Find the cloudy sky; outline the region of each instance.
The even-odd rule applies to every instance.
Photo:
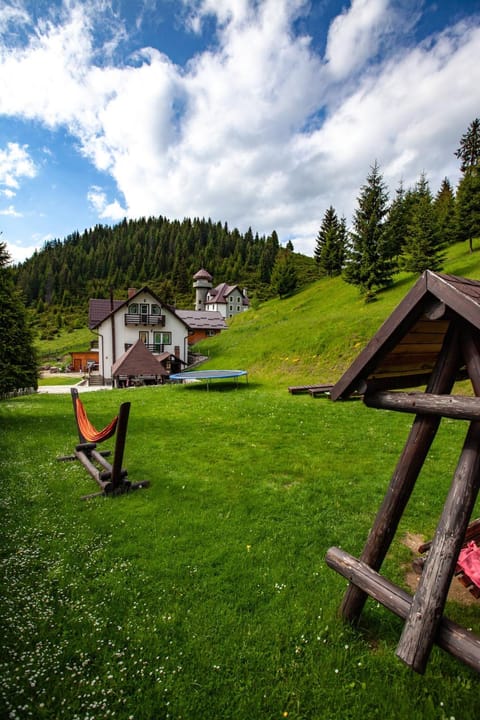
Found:
[[[480,0],[52,0],[0,0],[0,231],[14,261],[21,261],[46,242],[99,223],[112,224],[126,217],[161,215],[171,218],[206,217],[261,234],[276,230],[283,245],[291,238],[296,250],[311,255],[322,216],[331,203],[350,223],[359,189],[376,159],[393,196],[401,179],[408,188],[425,172],[435,193],[446,175],[455,186],[460,173],[454,151],[472,119],[480,115]]]

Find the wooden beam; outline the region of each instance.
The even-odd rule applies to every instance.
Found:
[[[404,619],[408,616],[412,603],[412,596],[380,575],[363,562],[355,558],[339,548],[330,548],[327,553],[326,564],[398,616]],[[480,674],[480,637],[442,616],[435,638],[435,643],[444,650],[448,652]]]
[[[378,512],[361,556],[362,561],[375,570],[379,570],[395,535],[399,523],[438,428],[441,419],[436,416],[416,415],[407,440],[394,472],[382,504]],[[457,324],[452,324],[446,334],[443,346],[427,388],[429,392],[442,394],[450,392],[460,360],[459,354],[458,329]],[[344,619],[352,623],[357,622],[367,598],[365,593],[354,585],[350,585],[345,594],[341,608]]]
[[[431,546],[397,650],[397,655],[409,665],[419,672],[424,672],[439,621],[443,611],[450,584],[480,487],[480,421],[471,423],[437,530]],[[480,393],[480,334],[478,330],[465,322],[461,322],[460,341],[463,357],[476,394]]]
[[[428,555],[397,649],[397,656],[419,673],[424,672],[442,614],[460,550],[480,486],[480,422],[475,422],[470,425],[462,452],[437,530]]]
[[[480,398],[464,396],[446,395],[441,395],[429,393],[421,393],[389,392],[385,391],[368,394],[364,397],[364,402],[368,407],[398,411],[415,414],[429,414],[452,418],[472,421],[480,420]]]

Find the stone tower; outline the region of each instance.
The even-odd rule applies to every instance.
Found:
[[[195,289],[195,310],[205,310],[206,299],[208,292],[212,287],[212,276],[204,269],[200,269],[193,277],[194,282],[193,285]]]

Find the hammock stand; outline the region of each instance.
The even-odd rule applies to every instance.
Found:
[[[100,487],[100,492],[83,496],[82,499],[88,499],[99,496],[116,495],[132,490],[148,487],[149,481],[131,483],[127,477],[127,470],[122,468],[123,459],[130,408],[130,402],[122,403],[118,414],[102,430],[98,431],[89,420],[76,388],[71,388],[71,394],[75,419],[80,442],[75,448],[74,454],[57,458],[61,461],[79,460]],[[110,450],[97,451],[97,445],[112,437],[116,435],[112,464],[105,459],[112,454]]]

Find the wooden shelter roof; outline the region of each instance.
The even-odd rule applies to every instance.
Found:
[[[139,339],[112,365],[112,377],[123,375],[140,377],[143,376],[168,376],[168,373],[163,366],[153,354],[148,349],[144,343]]]
[[[446,332],[452,319],[462,319],[480,330],[480,282],[451,275],[436,273],[426,270],[390,316],[383,324],[364,349],[332,389],[330,395],[332,400],[344,399],[355,392],[361,392],[366,383],[379,389],[418,387],[427,383],[441,349]]]

